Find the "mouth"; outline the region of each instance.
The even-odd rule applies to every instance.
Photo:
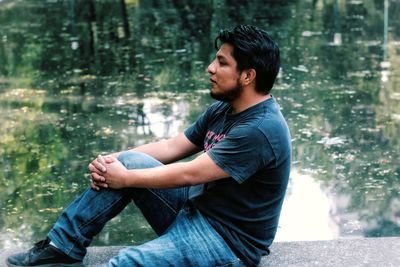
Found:
[[[214,83],[215,85],[216,81],[211,78],[210,79],[211,83]]]

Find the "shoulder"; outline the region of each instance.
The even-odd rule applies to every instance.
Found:
[[[279,106],[275,101],[275,104],[268,107],[268,112],[266,112],[264,117],[260,121],[257,128],[259,132],[263,134],[267,140],[275,155],[279,159],[285,158],[291,154],[291,137],[288,125],[280,110]]]
[[[267,105],[264,106],[265,111],[264,114],[260,120],[259,119],[258,129],[266,135],[268,136],[271,134],[289,134],[289,129],[287,123],[280,110],[280,106],[279,105],[276,101],[273,101]]]
[[[229,110],[230,105],[226,103],[219,101],[212,103],[208,108],[206,112],[209,113],[216,113],[226,111],[228,108]]]

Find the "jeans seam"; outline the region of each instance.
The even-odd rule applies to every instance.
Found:
[[[178,211],[174,208],[173,207],[167,200],[155,192],[151,189],[146,189],[150,192],[164,203],[166,207],[167,207],[173,212],[176,214],[178,214]]]
[[[90,218],[92,219],[83,224],[78,228],[80,232],[84,227],[85,227],[90,224],[101,215],[106,211],[110,209],[110,208],[114,206],[115,203],[120,201],[124,196],[122,196],[116,200],[109,205],[107,209],[103,209],[102,212],[101,212],[97,214],[94,217]]]
[[[101,216],[104,212],[104,211],[108,210],[113,207],[113,205],[119,201],[120,201],[121,197],[122,198],[124,197],[122,196],[110,204],[107,209],[101,210],[103,211],[97,214],[88,221],[83,224],[78,228],[79,232],[79,235],[78,235],[72,240],[76,241],[81,239],[82,237],[82,235],[80,234],[82,230],[83,229],[96,219]],[[74,241],[74,243],[68,251],[68,254],[70,254],[72,250],[76,247]]]
[[[75,246],[74,244],[70,249],[67,249],[61,245],[62,243],[58,237],[54,233],[53,235],[51,230],[48,235],[49,239],[61,250],[67,255],[71,257],[73,257],[69,254],[71,254],[71,252]],[[73,258],[75,258],[74,256]]]

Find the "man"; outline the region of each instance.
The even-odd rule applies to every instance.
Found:
[[[239,26],[231,30],[221,30],[215,41],[216,57],[208,67],[211,85],[211,96],[219,101],[211,105],[196,122],[182,133],[169,139],[141,146],[126,152],[115,153],[107,156],[99,156],[89,164],[92,182],[91,186],[62,213],[45,240],[38,243],[30,251],[8,257],[9,266],[59,266],[80,266],[93,237],[100,232],[104,225],[133,200],[142,212],[159,237],[142,245],[121,250],[118,255],[110,260],[109,266],[255,266],[259,263],[261,256],[269,253],[268,249],[274,238],[290,172],[291,146],[289,130],[274,97],[269,94],[280,68],[279,49],[266,32],[253,26]],[[205,151],[190,162],[175,162],[201,150]]]

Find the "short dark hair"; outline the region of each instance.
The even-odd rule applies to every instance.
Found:
[[[255,69],[256,73],[256,89],[258,92],[269,93],[272,88],[280,68],[280,54],[278,45],[274,42],[267,32],[254,26],[246,25],[240,25],[230,30],[221,30],[215,40],[214,44],[216,49],[219,50],[218,40],[219,42],[231,44],[233,47],[233,57],[237,62],[237,68],[239,72],[247,69]]]

